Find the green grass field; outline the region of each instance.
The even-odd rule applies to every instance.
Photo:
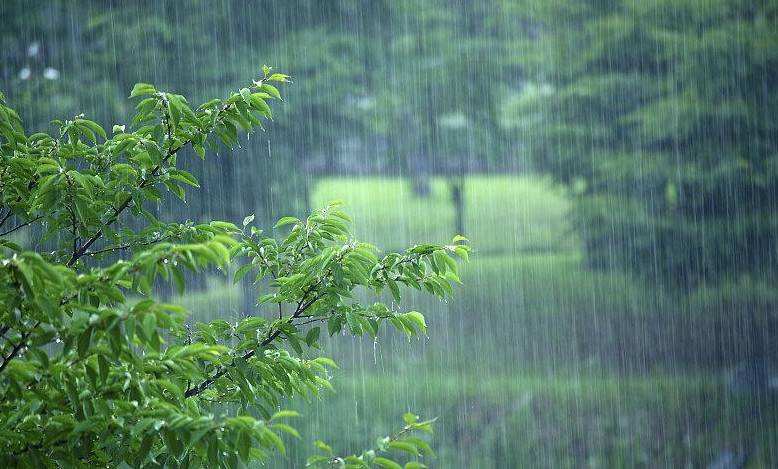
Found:
[[[766,305],[777,303],[774,287],[755,281],[701,289],[687,298],[680,298],[623,273],[587,270],[584,266],[583,255],[569,224],[569,204],[563,191],[542,177],[528,176],[472,176],[465,183],[465,226],[475,252],[470,263],[462,266],[463,285],[446,304],[411,291],[401,308],[423,310],[430,325],[430,338],[422,345],[403,345],[401,338],[389,336],[384,347],[395,347],[416,361],[427,360],[435,363],[452,356],[493,358],[490,362],[510,361],[514,371],[566,367],[576,370],[583,368],[660,369],[679,363],[715,363],[722,355],[736,358],[746,351],[733,340],[749,326],[741,317],[762,304],[754,304],[753,297],[763,298]],[[453,211],[445,180],[438,178],[431,180],[431,194],[426,198],[415,197],[408,181],[397,178],[322,178],[312,189],[312,206],[322,206],[331,200],[343,200],[354,221],[356,236],[387,249],[400,249],[415,242],[448,240],[453,233]],[[187,293],[181,300],[200,318],[238,315],[249,302],[243,291],[223,279],[207,293]],[[329,345],[334,354],[352,360],[352,346],[335,339]]]
[[[335,407],[307,407],[318,416],[311,433],[338,435],[338,439],[359,446],[376,422],[379,428],[387,426],[406,408],[441,416],[441,434],[436,441],[440,457],[433,467],[466,467],[469,460],[508,464],[504,467],[603,467],[706,466],[720,449],[750,444],[755,468],[774,461],[775,422],[763,422],[759,432],[732,432],[731,428],[750,428],[747,422],[754,403],[728,392],[723,380],[715,375],[681,380],[663,374],[665,360],[712,361],[720,336],[741,326],[736,313],[721,314],[722,305],[736,306],[716,289],[682,300],[623,273],[590,271],[583,266],[583,252],[570,224],[570,207],[563,191],[545,179],[530,175],[497,177],[470,176],[465,183],[465,235],[471,239],[474,255],[462,274],[464,286],[447,305],[412,295],[410,305],[426,312],[430,326],[430,338],[422,344],[404,344],[389,337],[370,352],[370,343],[332,341],[333,353],[346,362]],[[407,180],[387,178],[332,178],[319,181],[312,192],[312,207],[334,199],[345,200],[359,236],[393,250],[417,241],[447,239],[453,232],[454,214],[445,180],[433,179],[429,199],[415,197]],[[641,372],[630,376],[607,371],[613,367]],[[401,365],[392,368],[383,356],[390,355]],[[366,401],[375,412],[368,416],[361,412]],[[380,376],[380,370],[396,373],[395,377]]]
[[[465,187],[465,228],[475,250],[470,263],[462,267],[463,285],[447,303],[410,292],[400,308],[424,311],[430,328],[428,339],[410,342],[392,333],[377,340],[337,337],[324,341],[325,353],[343,365],[333,378],[338,394],[325,396],[326,403],[289,403],[306,415],[301,440],[291,444],[290,455],[273,466],[300,467],[315,437],[331,441],[341,451],[355,451],[371,443],[374,437],[394,428],[404,410],[440,417],[434,444],[439,456],[429,467],[466,467],[478,460],[481,467],[705,467],[722,448],[748,447],[755,467],[765,467],[775,460],[776,424],[772,420],[747,431],[754,406],[774,405],[729,392],[722,377],[710,374],[684,378],[672,377],[664,363],[705,362],[713,359],[697,352],[714,353],[722,336],[738,336],[738,312],[721,315],[722,304],[735,311],[738,288],[702,290],[685,303],[622,273],[592,271],[584,268],[583,253],[569,223],[569,207],[564,192],[545,179],[530,177],[469,177]],[[329,200],[344,200],[358,237],[386,249],[399,249],[417,242],[448,240],[453,235],[454,215],[445,180],[433,179],[429,198],[415,197],[407,181],[395,178],[327,178],[312,187],[312,207],[324,206]],[[206,293],[186,294],[181,300],[200,317],[239,314],[243,291],[218,278]],[[728,350],[723,354],[734,357],[738,350]]]
[[[296,408],[306,417],[301,439],[292,443],[291,456],[277,462],[278,466],[303,467],[298,455],[310,453],[312,439],[328,438],[342,453],[369,446],[374,437],[395,428],[400,415],[408,409],[424,416],[439,416],[433,443],[438,456],[429,462],[430,467],[476,467],[490,469],[509,467],[603,467],[705,467],[720,448],[731,447],[744,438],[753,441],[754,467],[767,467],[764,462],[773,460],[771,443],[776,435],[770,430],[759,431],[748,426],[751,401],[729,397],[721,385],[703,378],[637,377],[592,376],[559,374],[552,376],[462,374],[458,373],[386,375],[371,373],[355,377],[346,369],[341,377],[334,378],[337,393],[308,404],[298,402]],[[747,429],[736,434],[731,428]]]
[[[567,222],[568,205],[563,190],[552,185],[547,179],[537,176],[474,176],[467,178],[464,189],[465,211],[464,221],[466,233],[476,251],[491,252],[513,252],[527,250],[552,251],[578,249],[575,236]],[[454,233],[454,211],[445,179],[435,178],[431,179],[431,192],[428,197],[416,197],[409,181],[397,178],[360,177],[356,178],[328,178],[317,182],[311,193],[311,207],[319,207],[334,199],[346,202],[346,211],[353,216],[355,231],[359,237],[389,249],[395,249],[425,241],[448,241]]]
[[[590,271],[583,268],[583,253],[569,223],[569,204],[563,190],[542,177],[528,176],[471,176],[465,182],[465,229],[474,250],[471,263],[462,267],[463,286],[448,303],[442,304],[423,295],[411,295],[405,307],[422,310],[427,316],[432,330],[425,356],[434,362],[452,354],[499,358],[511,361],[515,370],[541,368],[552,362],[559,366],[587,367],[598,364],[600,357],[625,344],[616,338],[621,324],[639,316],[657,312],[663,300],[659,291],[646,291],[642,283],[620,273]],[[342,200],[353,217],[355,231],[360,238],[374,242],[380,247],[399,249],[414,242],[448,240],[454,231],[454,212],[445,180],[437,177],[431,181],[431,194],[425,198],[416,197],[408,181],[397,178],[328,178],[318,182],[312,190],[312,207],[322,206],[331,200]],[[468,342],[461,337],[488,338]],[[333,342],[333,346],[340,352],[340,345]]]

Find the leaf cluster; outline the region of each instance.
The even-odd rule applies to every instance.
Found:
[[[281,409],[291,397],[312,398],[331,388],[328,371],[337,365],[320,353],[321,326],[330,334],[377,335],[383,322],[411,337],[427,332],[423,315],[380,302],[384,291],[399,305],[402,286],[445,297],[459,281],[456,258],[467,259],[469,249],[462,237],[447,245],[423,244],[398,253],[385,253],[351,236],[348,217],[336,203],[317,211],[304,220],[284,217],[274,228],[285,236],[265,236],[248,216],[240,226],[227,222],[164,222],[155,217],[152,206],[169,194],[184,200],[187,189],[200,187],[197,179],[183,168],[189,147],[202,158],[218,146],[234,147],[241,132],[250,132],[272,117],[269,103],[281,97],[274,84],[287,82],[289,77],[264,68],[260,78],[226,98],[192,107],[183,96],[158,90],[148,83],[135,85],[130,96],[138,101],[131,124],[114,126],[110,136],[100,125],[82,116],[54,122],[55,133],[26,135],[17,113],[0,97],[0,343],[0,444],[2,461],[19,466],[95,465],[235,467],[285,451],[282,435],[300,437],[285,420],[298,415]],[[251,279],[257,292],[257,307],[236,320],[193,323],[184,308],[157,300],[154,294],[165,284],[183,292],[190,277],[211,269],[233,272],[235,280]],[[376,297],[375,304],[363,304],[365,294]]]

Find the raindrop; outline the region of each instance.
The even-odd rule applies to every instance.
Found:
[[[46,69],[45,67],[43,74],[44,78],[48,79],[49,80],[54,80],[58,79],[60,75],[59,71],[51,67],[47,67]]]
[[[30,57],[34,57],[38,55],[40,51],[40,43],[37,41],[33,41],[35,42],[30,43],[27,49],[27,56]]]

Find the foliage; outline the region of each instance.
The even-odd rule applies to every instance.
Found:
[[[290,75],[304,79],[281,113],[285,118],[272,125],[279,139],[272,152],[289,158],[272,160],[277,169],[296,173],[303,164],[329,169],[346,153],[345,170],[366,165],[397,169],[449,171],[453,165],[499,163],[505,141],[498,124],[498,107],[504,86],[518,77],[518,55],[511,41],[523,27],[509,19],[502,2],[479,3],[438,0],[333,0],[324,5],[314,0],[295,1],[266,0],[249,10],[241,0],[192,1],[186,6],[147,0],[117,4],[106,10],[102,1],[55,2],[31,7],[27,1],[11,0],[0,5],[0,15],[13,19],[0,29],[0,80],[13,85],[13,102],[24,103],[23,111],[35,127],[47,121],[51,105],[67,113],[83,102],[98,122],[109,122],[122,114],[122,92],[135,81],[154,81],[190,94],[223,92],[225,86],[239,86],[240,78],[250,71],[259,55],[278,63],[293,63]],[[42,92],[56,94],[58,99],[44,107],[34,98]],[[267,154],[266,141],[246,142],[253,153]],[[46,80],[42,69],[53,64],[60,72],[58,80]],[[453,117],[466,120],[467,129],[449,128],[443,123]],[[37,43],[41,51],[32,58],[26,54],[31,43]],[[23,80],[17,77],[24,67],[32,69],[31,76]],[[101,91],[92,94],[81,84],[88,83]],[[360,145],[354,154],[348,153],[351,141]],[[370,158],[364,158],[361,151],[370,151]]]
[[[774,27],[778,13],[778,2],[712,1],[693,0],[648,2],[621,0],[603,1],[533,2],[533,17],[540,25],[538,39],[526,60],[536,71],[524,93],[506,105],[506,119],[511,130],[532,136],[528,148],[537,165],[571,187],[578,195],[575,217],[587,249],[590,265],[634,269],[648,277],[680,286],[762,271],[775,271],[777,255],[775,206],[778,177],[775,107],[778,102],[775,79],[778,68],[778,33]]]
[[[194,1],[184,9],[174,3],[126,2],[106,10],[101,1],[51,2],[41,6],[18,0],[0,4],[0,15],[9,19],[0,30],[0,79],[13,87],[13,98],[37,126],[48,116],[50,106],[69,111],[86,102],[98,122],[108,122],[123,111],[122,91],[133,81],[160,80],[188,92],[221,92],[225,86],[235,86],[260,55],[296,65],[290,74],[305,78],[282,112],[287,117],[272,125],[279,143],[254,138],[243,149],[256,158],[224,161],[221,172],[202,172],[202,181],[210,187],[222,185],[235,202],[226,206],[193,200],[188,213],[229,212],[229,219],[253,210],[262,221],[281,204],[287,212],[297,207],[290,194],[304,198],[307,181],[299,172],[304,167],[393,171],[402,168],[405,174],[522,167],[521,158],[531,158],[539,169],[552,174],[579,195],[573,212],[592,266],[636,269],[649,278],[695,282],[775,267],[775,218],[768,215],[775,203],[775,100],[775,2],[685,0],[648,2],[613,0],[482,2],[333,0],[325,6],[310,0],[296,2],[268,1],[253,10],[236,0]],[[58,65],[59,79],[46,79],[43,70],[47,65]],[[35,99],[43,93],[58,97],[51,102]],[[40,51],[30,56],[30,45],[38,44]],[[32,70],[29,78],[19,78],[24,69]],[[279,173],[289,184],[277,183]]]
[[[379,294],[386,289],[399,304],[402,285],[446,297],[458,280],[456,256],[467,258],[468,248],[460,236],[449,245],[420,244],[402,252],[379,255],[376,248],[351,237],[348,217],[334,203],[302,220],[285,216],[274,228],[290,231],[281,239],[264,236],[248,216],[241,226],[226,222],[190,223],[164,222],[148,209],[170,194],[185,200],[185,186],[200,187],[196,178],[182,168],[188,146],[202,158],[220,145],[235,147],[241,131],[250,132],[273,116],[268,102],[281,97],[275,85],[289,78],[264,67],[260,77],[227,98],[211,100],[194,109],[182,95],[160,91],[148,84],[136,84],[130,96],[139,100],[131,124],[114,125],[110,136],[100,125],[82,116],[54,122],[57,132],[26,135],[18,115],[0,95],[0,183],[2,190],[0,221],[0,379],[1,459],[8,464],[35,467],[46,465],[236,466],[285,449],[281,434],[298,435],[285,421],[296,413],[279,409],[291,398],[316,396],[329,387],[328,372],[336,363],[319,354],[320,323],[331,336],[342,332],[375,336],[385,321],[410,337],[427,332],[425,318],[416,311],[400,311],[379,301],[369,306],[353,298],[357,289]],[[258,310],[233,323],[222,320],[191,324],[183,307],[154,300],[156,288],[170,283],[181,293],[192,274],[236,265],[235,281],[249,276],[259,293]],[[27,230],[32,241],[14,241],[11,236]],[[379,467],[384,460],[376,458],[371,463]]]

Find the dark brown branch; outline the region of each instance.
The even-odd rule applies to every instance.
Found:
[[[4,232],[0,233],[0,236],[5,236],[12,233],[33,223],[44,217],[42,216],[36,216],[36,217],[30,220],[29,221],[16,226]],[[10,214],[10,211],[9,214],[3,219],[3,223],[4,222]],[[1,227],[2,223],[0,223]]]
[[[145,246],[147,246],[170,239],[169,237],[162,237],[162,238],[140,242],[135,244],[129,243],[113,246],[91,251],[88,251],[83,254],[85,256],[91,256],[96,255],[123,250]]]
[[[37,321],[28,331],[23,334],[18,343],[14,345],[10,353],[7,357],[3,357],[3,362],[0,366],[0,374],[7,366],[18,354],[26,345],[26,341],[32,333],[39,325],[41,321]]]
[[[168,150],[164,158],[153,168],[151,172],[140,181],[139,188],[142,189],[153,183],[153,180],[166,163],[174,156],[185,146],[193,141],[189,139],[184,141],[176,147],[171,146]],[[99,228],[72,256],[66,265],[71,268],[88,250],[95,242],[103,236],[103,228]],[[106,227],[116,222],[123,211],[129,207],[132,201],[132,196],[128,196],[122,204],[118,208],[114,207],[112,216],[105,224]],[[219,112],[224,113],[231,105],[224,105]]]
[[[66,265],[71,268],[87,251],[94,243],[103,236],[103,228],[101,228],[93,235],[77,250],[73,254]],[[152,170],[149,176],[143,178],[138,187],[142,189],[151,183],[152,178],[156,176],[161,169],[163,164],[167,163],[188,141],[175,149],[168,152],[161,162],[156,165]],[[117,221],[122,212],[129,207],[132,201],[132,196],[128,196],[122,204],[118,208],[114,207],[114,213],[110,219],[104,225],[109,226]]]
[[[9,207],[8,211],[3,217],[1,221],[0,219],[0,226],[1,226],[8,220],[12,213],[12,209]]]
[[[209,378],[205,380],[193,388],[189,389],[185,392],[185,398],[196,396],[204,391],[216,381],[227,373],[232,365],[223,366]],[[263,348],[269,345],[278,338],[282,331],[277,328],[266,338],[261,342],[260,347],[251,350],[243,354],[242,359],[247,360],[254,356],[259,348]],[[297,318],[314,303],[320,298],[318,296],[305,303],[304,300],[311,288],[304,296],[295,312],[289,319],[290,321]]]

